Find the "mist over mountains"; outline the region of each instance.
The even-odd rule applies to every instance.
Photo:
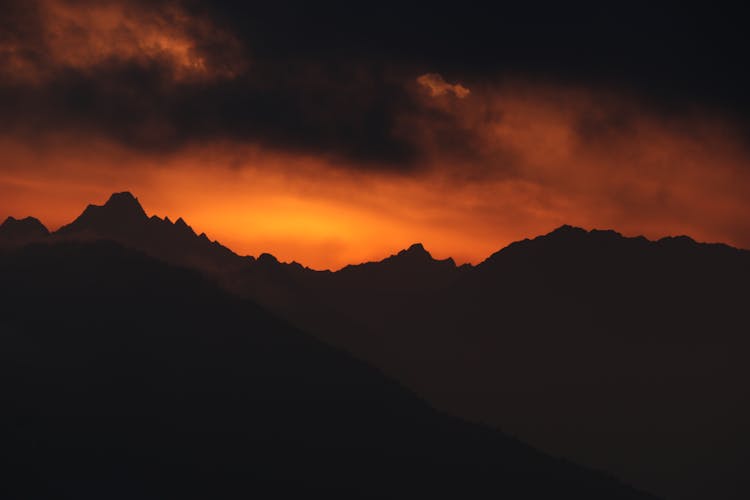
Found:
[[[125,279],[126,300],[144,321],[153,314],[166,326],[179,311],[201,311],[205,298],[192,289],[211,290],[213,303],[256,304],[295,327],[380,369],[441,411],[498,428],[546,452],[612,473],[638,488],[671,498],[745,498],[750,491],[743,465],[750,442],[750,395],[747,389],[747,304],[750,297],[750,252],[719,244],[700,244],[685,236],[652,240],[625,237],[614,231],[589,231],[565,225],[548,234],[508,245],[476,266],[458,266],[450,259],[437,261],[418,243],[381,261],[348,266],[335,272],[310,270],[297,263],[282,263],[267,253],[256,258],[240,256],[189,227],[185,221],[149,217],[131,193],[117,193],[103,206],[89,205],[78,219],[50,234],[34,219],[8,219],[0,228],[0,246],[4,247],[4,289],[9,297],[26,283],[30,299],[18,311],[46,296],[37,306],[47,308],[71,292],[64,286],[45,295],[40,291],[52,283],[82,284],[85,275],[92,281],[79,291],[89,300]],[[187,331],[197,340],[206,331],[229,332],[249,320],[243,317],[211,324],[220,314],[210,308],[198,314],[204,328],[193,329],[186,315],[170,331]],[[164,281],[157,300],[166,304],[185,293],[189,302],[158,313],[152,310],[151,269]],[[63,261],[62,269],[80,269],[82,273],[53,279],[34,270]],[[536,498],[553,491],[565,498],[559,485],[533,494],[525,483],[508,490],[516,497]],[[170,266],[191,268],[190,277],[201,285],[176,286],[173,274],[185,273]],[[141,279],[135,289],[124,274],[110,275],[124,257],[127,268]],[[19,315],[9,323],[14,332],[39,331]],[[123,315],[109,310],[95,329],[108,330],[107,318]],[[615,488],[595,498],[619,498]],[[258,355],[245,348],[242,353],[255,361]],[[116,243],[117,247],[102,246],[101,239]],[[401,427],[390,435],[411,434]],[[78,331],[73,319],[65,331]],[[483,457],[466,469],[486,464]],[[443,430],[424,438],[433,441]],[[119,342],[131,332],[123,328]],[[349,396],[337,395],[344,406]],[[86,265],[102,260],[100,268]],[[192,391],[188,382],[179,391]]]

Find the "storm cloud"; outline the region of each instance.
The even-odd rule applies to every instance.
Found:
[[[434,147],[418,140],[426,134],[462,137],[467,133],[455,116],[419,99],[419,84],[435,95],[446,93],[465,98],[474,86],[494,86],[513,80],[615,89],[637,98],[655,112],[678,114],[695,105],[718,108],[741,127],[747,106],[748,69],[736,63],[747,36],[730,12],[717,19],[683,8],[677,13],[658,9],[618,11],[550,6],[544,8],[417,5],[374,3],[353,5],[345,3],[274,2],[270,3],[173,1],[4,0],[0,55],[0,117],[2,132],[30,136],[66,130],[102,135],[132,148],[171,151],[196,141],[233,140],[274,148],[326,155],[358,168],[410,171],[423,164],[424,155],[435,155]],[[447,140],[447,158],[464,148],[471,158],[471,147],[457,147]],[[433,127],[434,132],[411,131],[410,126]]]

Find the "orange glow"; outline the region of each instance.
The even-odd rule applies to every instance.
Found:
[[[205,232],[242,255],[269,252],[286,261],[294,260],[315,268],[337,268],[347,264],[383,258],[415,242],[422,242],[436,257],[476,263],[512,241],[541,234],[565,223],[590,228],[612,228],[629,235],[643,234],[652,238],[684,233],[705,241],[719,241],[750,248],[750,171],[747,152],[727,124],[704,113],[687,114],[678,122],[661,118],[622,97],[577,89],[522,85],[484,88],[474,85],[470,94],[428,92],[420,82],[413,96],[417,103],[453,118],[453,128],[443,129],[423,116],[401,116],[396,133],[409,138],[423,153],[419,168],[403,173],[368,169],[339,158],[273,150],[252,144],[218,140],[190,145],[173,152],[145,152],[126,149],[104,139],[65,132],[25,140],[9,134],[1,138],[0,215],[36,216],[53,229],[74,219],[88,203],[103,203],[111,192],[129,190],[139,197],[148,213],[172,218],[183,217],[198,233]],[[446,147],[446,133],[460,134],[460,148]]]

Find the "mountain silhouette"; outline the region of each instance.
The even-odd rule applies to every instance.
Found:
[[[217,242],[211,242],[205,234],[198,235],[180,218],[173,222],[168,218],[148,217],[137,198],[128,192],[114,193],[103,206],[89,205],[80,216],[71,223],[62,227],[51,236],[54,241],[69,240],[79,241],[106,240],[114,241],[172,263],[194,267],[211,272],[229,272],[237,266],[243,265],[245,260]]]
[[[750,277],[750,252],[719,244],[702,244],[683,236],[650,241],[643,237],[627,238],[614,231],[589,231],[564,225],[549,234],[508,245],[440,292],[424,295],[381,321],[391,328],[375,332],[389,348],[376,351],[351,344],[350,349],[400,379],[442,409],[476,420],[492,422],[546,450],[610,470],[644,488],[671,498],[745,498],[750,491],[742,466],[744,452],[750,445],[750,431],[745,423],[750,416],[750,393],[744,383],[750,375],[745,355],[750,345],[745,329]]]
[[[141,226],[148,218],[144,210],[137,199],[130,192],[122,192],[113,194],[103,206],[89,205],[79,217],[72,223],[60,229],[61,234],[74,231],[111,231],[118,230],[127,235],[139,230]]]
[[[365,277],[375,281],[381,281],[383,285],[392,284],[397,280],[402,289],[410,285],[420,287],[429,286],[429,281],[441,281],[455,276],[471,266],[467,265],[457,267],[452,258],[438,260],[434,259],[421,243],[415,243],[407,249],[402,250],[396,254],[377,262],[371,262],[355,265],[349,265],[341,269],[337,274],[340,278],[351,277],[358,279]]]
[[[31,242],[38,241],[48,236],[49,232],[45,226],[37,219],[33,217],[28,217],[20,220],[13,217],[8,217],[0,227],[0,245],[23,245]]]
[[[469,424],[440,413],[374,369],[298,331],[251,302],[228,294],[196,272],[170,265],[107,241],[87,243],[64,242],[0,251],[0,386],[3,396],[0,428],[3,498],[245,498],[251,496],[288,498],[320,494],[330,498],[514,498],[651,499],[607,476],[543,454],[488,427]]]
[[[643,237],[627,238],[612,230],[592,230],[563,226],[549,234],[509,245],[478,265],[457,270],[438,265],[423,274],[417,270],[426,259],[402,267],[396,256],[381,262],[349,267],[337,272],[278,281],[308,296],[296,302],[315,305],[310,310],[285,308],[289,301],[264,298],[266,305],[323,339],[383,369],[445,411],[478,421],[491,422],[541,448],[613,472],[647,490],[678,499],[720,498],[740,500],[750,492],[744,471],[744,451],[750,447],[750,393],[744,383],[750,376],[745,357],[750,341],[744,333],[750,276],[750,253],[724,245],[698,243],[685,236],[650,241]],[[314,311],[325,311],[322,320]]]
[[[231,294],[254,301],[299,328],[383,370],[441,410],[472,420],[490,423],[550,453],[611,472],[642,489],[677,499],[719,498],[740,500],[750,495],[744,467],[745,450],[750,449],[750,393],[744,385],[750,374],[745,358],[750,342],[745,330],[750,278],[750,252],[725,245],[699,243],[684,235],[653,240],[625,237],[612,230],[588,230],[565,225],[543,236],[512,243],[475,266],[456,266],[452,259],[436,260],[418,243],[381,261],[348,266],[338,271],[314,271],[295,263],[282,263],[270,254],[244,258],[179,224],[146,215],[132,196],[122,196],[101,226],[84,216],[46,241],[109,239],[167,262],[195,268]]]

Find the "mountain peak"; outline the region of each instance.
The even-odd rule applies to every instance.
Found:
[[[23,243],[30,242],[48,235],[49,231],[39,220],[33,217],[27,217],[23,219],[17,219],[13,217],[8,217],[0,226],[0,240],[7,242],[18,243]]]
[[[563,224],[552,231],[546,236],[558,235],[559,236],[566,235],[581,235],[589,233],[585,229],[567,224]]]
[[[383,262],[397,262],[401,264],[421,266],[426,264],[430,266],[436,264],[452,268],[456,267],[454,260],[451,258],[440,260],[435,259],[422,243],[414,243],[406,249],[402,250],[397,254],[387,258]]]
[[[422,243],[414,243],[406,249],[399,252],[398,256],[411,256],[425,258],[432,260],[431,254],[425,249]]]
[[[113,193],[103,207],[110,210],[114,210],[121,214],[128,213],[146,216],[145,212],[138,200],[132,193],[125,191],[126,192]]]
[[[11,228],[22,228],[33,229],[37,231],[42,233],[47,234],[48,232],[47,228],[37,219],[33,217],[28,217],[21,219],[17,219],[11,216],[9,216],[0,226],[0,228],[6,229]]]
[[[96,234],[100,236],[108,235],[113,231],[119,232],[123,230],[130,231],[139,231],[149,219],[137,198],[129,192],[113,193],[104,205],[88,205],[81,215],[70,224],[62,227],[57,233],[62,235],[81,232]]]
[[[271,254],[267,253],[263,253],[258,256],[257,261],[258,262],[262,264],[278,264],[279,262],[277,258]]]

